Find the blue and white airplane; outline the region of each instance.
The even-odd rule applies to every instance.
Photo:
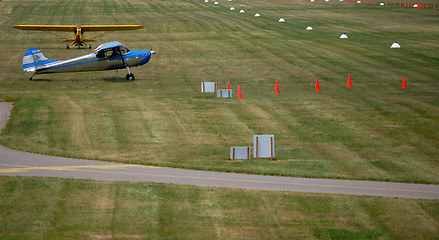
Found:
[[[61,73],[66,72],[100,71],[126,68],[128,72],[126,76],[126,80],[135,80],[134,74],[130,72],[130,67],[140,66],[146,64],[152,58],[156,51],[140,50],[131,50],[124,46],[118,41],[104,43],[97,47],[93,53],[67,60],[53,60],[45,57],[40,50],[33,48],[27,50],[23,58],[23,72],[34,74],[30,77],[30,81],[35,74]]]

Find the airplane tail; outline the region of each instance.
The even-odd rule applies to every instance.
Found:
[[[23,71],[26,73],[34,73],[41,69],[45,68],[48,65],[54,62],[58,62],[55,60],[49,59],[45,57],[41,51],[35,48],[31,48],[26,51],[26,52],[23,58]]]

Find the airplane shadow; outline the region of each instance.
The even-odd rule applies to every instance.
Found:
[[[110,77],[108,78],[104,78],[103,80],[107,82],[118,83],[130,83],[134,81],[125,80],[127,79],[123,77]]]
[[[50,82],[54,80],[50,79],[37,79],[33,78],[33,79],[29,81],[40,82]]]

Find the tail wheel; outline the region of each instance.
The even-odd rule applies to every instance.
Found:
[[[135,80],[135,77],[133,73],[129,73],[131,74],[127,74],[126,77],[127,80],[132,80],[130,81]]]

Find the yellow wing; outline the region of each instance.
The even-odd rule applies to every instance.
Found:
[[[55,31],[70,32],[74,31],[77,27],[77,25],[15,25],[14,28],[21,30],[44,31]],[[83,26],[79,26],[84,32],[87,31],[91,32],[102,31],[112,31],[135,30],[143,28],[145,27],[141,25],[81,25]]]
[[[82,25],[81,28],[84,31],[118,31],[131,30],[135,30],[144,28],[144,26],[140,25]]]
[[[43,31],[55,31],[72,32],[76,29],[76,25],[15,25],[14,28],[21,30]]]

